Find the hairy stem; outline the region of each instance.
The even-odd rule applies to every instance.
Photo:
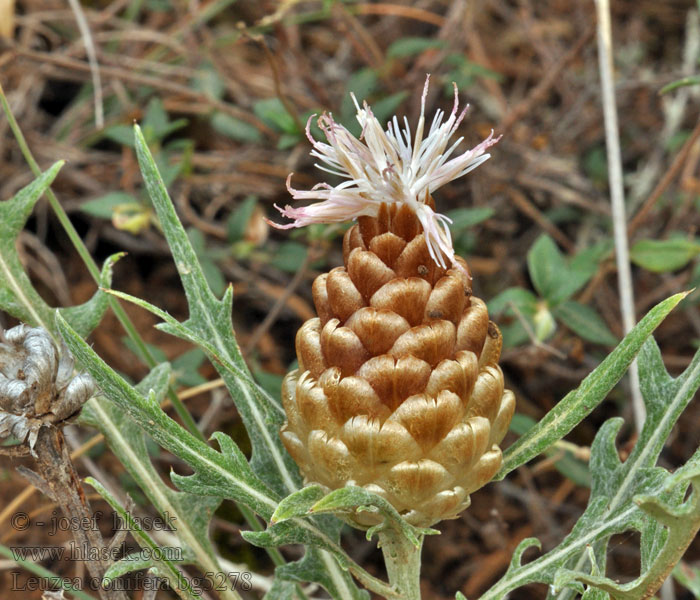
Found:
[[[403,600],[421,600],[420,586],[421,551],[423,539],[421,535],[418,546],[415,545],[400,532],[393,529],[388,528],[379,533],[379,545],[382,551],[390,584],[401,596]]]

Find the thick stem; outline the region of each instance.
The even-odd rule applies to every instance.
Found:
[[[379,533],[379,545],[382,550],[390,585],[401,594],[403,600],[420,600],[421,596],[420,589],[420,579],[421,553],[423,537],[418,538],[420,539],[417,547],[400,532],[393,529],[388,528]]]

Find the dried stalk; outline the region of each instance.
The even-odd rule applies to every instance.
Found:
[[[22,467],[18,469],[23,476],[60,506],[69,523],[94,523],[94,516],[70,457],[62,431],[56,427],[42,427],[40,431],[34,447],[36,458],[37,473]],[[80,553],[87,557],[86,566],[92,578],[96,581],[101,581],[110,564],[108,548],[96,526],[70,527]],[[99,589],[99,595],[104,600],[128,600],[126,593],[120,590],[110,589]]]

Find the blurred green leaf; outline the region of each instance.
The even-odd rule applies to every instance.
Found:
[[[205,277],[214,294],[221,297],[226,290],[227,282],[220,269],[214,261],[205,256],[205,257],[200,258],[201,267]]]
[[[502,334],[505,347],[514,347],[526,342],[531,338],[520,319],[523,319],[529,323],[534,332],[535,326],[534,319],[537,309],[538,299],[532,292],[518,287],[514,287],[505,290],[488,302],[489,313],[498,324]],[[503,322],[503,317],[509,318],[509,322]]]
[[[530,249],[527,255],[528,270],[534,286],[538,293],[544,298],[550,300],[558,296],[561,284],[568,279],[569,275],[565,259],[553,240],[547,235],[541,235]]]
[[[297,127],[294,119],[288,112],[279,98],[275,97],[257,101],[253,106],[253,110],[254,114],[269,126],[279,132],[297,135],[301,133]]]
[[[378,78],[376,72],[370,68],[363,68],[350,75],[345,88],[345,92],[342,97],[340,113],[342,123],[347,128],[355,135],[359,135],[360,127],[355,118],[356,109],[351,94],[354,94],[359,104],[368,99],[376,90],[378,83]]]
[[[276,146],[278,150],[285,150],[291,148],[297,144],[302,138],[301,132],[297,132],[295,133],[284,133],[279,137],[278,142]]]
[[[558,292],[550,301],[554,304],[570,298],[584,286],[598,270],[598,265],[603,258],[612,251],[613,245],[612,240],[608,239],[600,242],[578,253],[573,257],[566,259],[568,263],[568,276],[565,281],[560,282],[560,286]]]
[[[691,259],[700,253],[700,243],[681,238],[672,238],[667,240],[657,240],[647,239],[636,242],[630,250],[631,260],[637,265],[654,272],[667,272],[676,270],[685,267]]]
[[[308,250],[306,246],[297,242],[289,241],[281,244],[270,262],[271,265],[283,271],[293,273],[299,270],[306,258]]]
[[[378,100],[373,103],[372,108],[373,113],[380,123],[386,123],[396,112],[398,108],[409,95],[409,93],[405,91],[399,92]]]
[[[150,128],[154,134],[158,135],[161,131],[165,131],[168,126],[168,115],[164,107],[162,100],[158,97],[153,97],[149,102],[146,108],[146,111],[142,120],[142,129],[146,128]]]
[[[560,304],[552,309],[554,316],[575,333],[582,338],[592,342],[610,346],[614,346],[618,343],[618,339],[614,336],[598,313],[594,309],[589,306],[572,301],[567,301]]]
[[[244,200],[229,217],[227,224],[227,233],[228,241],[232,243],[243,240],[251,217],[252,216],[258,201],[256,196],[250,194]]]
[[[526,434],[530,429],[536,425],[537,421],[533,418],[527,415],[517,412],[513,416],[509,426],[509,430],[517,434],[519,437]]]
[[[111,192],[98,198],[85,202],[80,205],[80,210],[93,216],[106,219],[111,219],[114,213],[115,207],[124,204],[131,204],[138,203],[138,199],[132,195],[124,192]]]
[[[513,348],[525,344],[532,339],[532,337],[525,328],[519,319],[515,319],[508,323],[499,323],[498,325],[502,335],[504,348]],[[532,329],[534,329],[534,324],[531,324]]]
[[[488,307],[489,313],[493,315],[506,314],[513,314],[511,305],[517,307],[524,315],[533,316],[537,308],[538,299],[531,291],[517,287],[513,287],[505,290],[488,302]]]
[[[557,458],[554,462],[555,467],[565,476],[578,485],[585,487],[590,487],[591,479],[588,465],[583,461],[564,449],[554,446],[546,451],[546,456]],[[519,436],[524,435],[537,424],[537,421],[532,417],[516,412],[513,417],[509,429]]]
[[[445,58],[444,63],[452,67],[444,78],[444,94],[448,97],[453,96],[454,92],[453,81],[459,89],[464,89],[470,86],[480,77],[501,81],[503,80],[503,75],[493,70],[473,62],[468,59],[463,53],[449,53]]]
[[[527,255],[528,268],[534,287],[543,298],[547,300],[552,307],[570,298],[590,279],[597,269],[598,262],[607,251],[608,246],[603,243],[581,252],[572,258],[566,258],[560,251],[552,238],[545,234],[539,237],[533,245]]]
[[[179,119],[171,121],[162,101],[159,97],[154,97],[149,101],[142,123],[142,127],[144,134],[150,142],[161,141],[166,137],[175,131],[187,125],[188,121],[185,119]]]
[[[691,592],[696,600],[700,600],[700,568],[689,565],[684,562],[680,562],[675,567],[673,571],[673,576],[679,584],[681,584]]]
[[[251,143],[257,143],[262,140],[262,136],[258,129],[249,123],[245,121],[235,118],[225,113],[219,112],[215,112],[211,119],[211,125],[216,131],[237,141]]]
[[[200,65],[191,83],[192,88],[203,93],[210,98],[218,100],[222,98],[226,90],[226,86],[218,72],[210,65]]]
[[[447,45],[447,41],[435,38],[419,37],[407,37],[396,40],[388,48],[386,54],[387,58],[402,58],[419,54],[429,49],[444,49]]]
[[[145,343],[146,346],[156,362],[160,364],[167,362],[167,357],[164,351],[160,348],[152,344]],[[132,352],[137,356],[140,356],[140,351],[131,338],[124,336],[122,339],[122,343]]]
[[[606,149],[602,146],[595,146],[585,153],[582,166],[584,171],[593,182],[599,187],[607,186],[608,178],[608,166]]]
[[[459,235],[462,231],[466,229],[482,222],[490,218],[495,214],[495,210],[491,207],[476,207],[472,208],[458,208],[447,212],[445,215],[453,221],[449,228],[454,236]]]
[[[281,398],[282,381],[285,376],[266,371],[262,369],[254,369],[253,374],[256,380],[265,391],[272,397],[277,398]]]
[[[203,233],[197,229],[191,226],[187,231],[190,242],[196,254],[205,278],[215,295],[220,296],[224,293],[227,283],[220,269],[206,247],[206,240]]]
[[[103,136],[121,145],[134,148],[135,141],[132,127],[125,125],[115,125],[104,129]]]
[[[206,357],[203,351],[198,348],[194,348],[183,353],[171,363],[176,380],[181,386],[192,387],[206,383],[207,379],[198,372]]]

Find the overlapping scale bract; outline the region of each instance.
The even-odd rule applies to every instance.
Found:
[[[362,486],[386,498],[412,525],[427,526],[455,516],[469,505],[469,494],[489,481],[503,462],[499,445],[507,430],[516,404],[512,392],[504,389],[503,376],[498,364],[502,338],[496,325],[490,322],[485,303],[472,295],[466,263],[460,262],[462,268],[442,268],[431,259],[418,219],[408,208],[383,205],[377,218],[363,217],[344,235],[344,265],[316,278],[312,290],[318,317],[305,322],[295,337],[299,368],[286,376],[282,393],[288,420],[281,432],[283,442],[300,467],[306,479],[335,490],[346,485]],[[354,518],[360,527],[376,524],[376,517],[368,512]]]

